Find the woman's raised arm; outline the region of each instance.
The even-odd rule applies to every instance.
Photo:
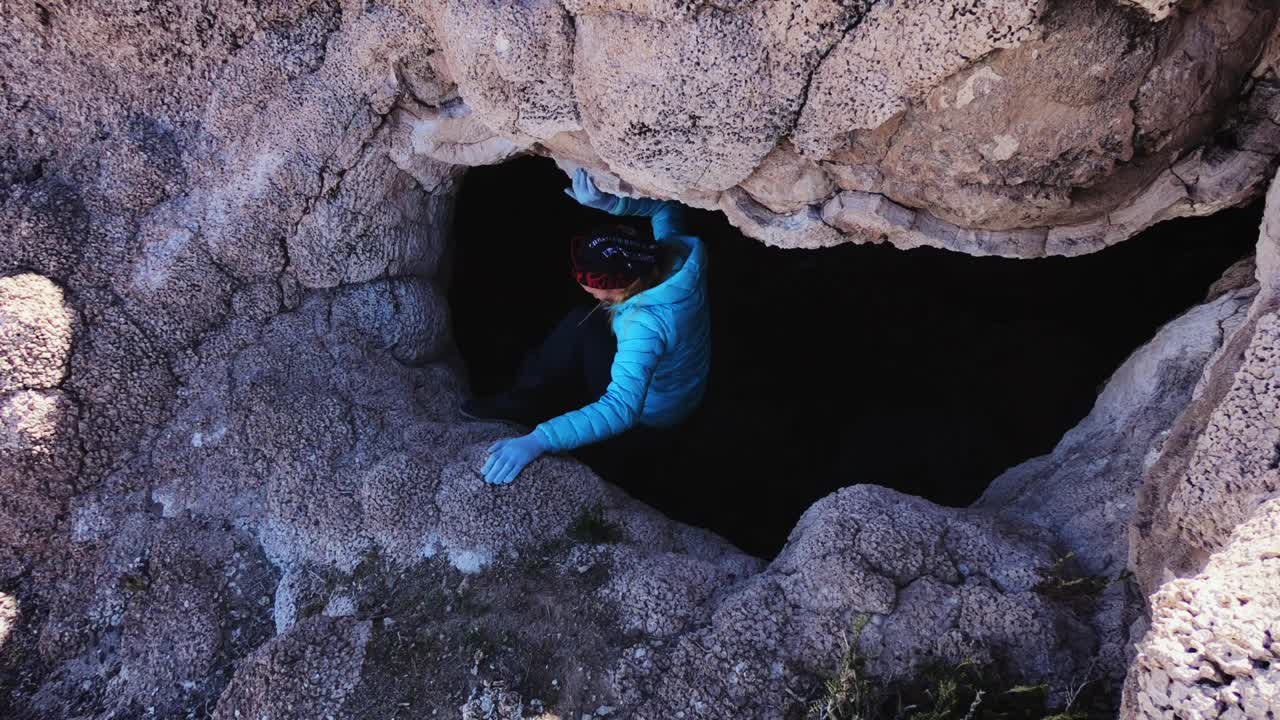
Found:
[[[604,211],[614,215],[649,216],[652,220],[654,238],[660,241],[673,234],[687,234],[687,224],[684,217],[683,206],[676,202],[649,198],[630,198],[618,196],[599,190],[585,168],[578,168],[573,176],[571,188],[566,188],[565,193],[583,205]]]

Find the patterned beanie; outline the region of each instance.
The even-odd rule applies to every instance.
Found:
[[[656,266],[658,258],[658,244],[652,240],[643,237],[634,229],[625,225],[609,225],[573,236],[570,243],[572,273],[578,284],[597,289],[616,289],[625,288],[649,272]]]

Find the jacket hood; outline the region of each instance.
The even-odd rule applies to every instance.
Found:
[[[618,305],[618,309],[624,309],[631,306],[671,304],[684,300],[698,289],[700,278],[705,266],[705,249],[701,240],[695,236],[679,235],[670,235],[662,241],[674,247],[678,252],[672,272],[664,281],[653,287],[638,294]]]

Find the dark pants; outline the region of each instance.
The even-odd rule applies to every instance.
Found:
[[[537,348],[525,357],[518,371],[514,388],[529,402],[528,419],[530,426],[598,400],[605,392],[610,382],[612,361],[616,350],[616,339],[611,331],[609,313],[603,308],[584,306],[571,309]],[[623,487],[641,499],[651,499],[647,489],[660,480],[657,475],[665,449],[669,448],[676,432],[675,428],[656,428],[637,424],[629,430],[600,442],[578,448],[571,453],[607,480]]]
[[[530,424],[535,424],[598,399],[603,395],[610,381],[610,371],[617,343],[612,334],[608,313],[605,309],[579,306],[569,311],[536,349],[526,355],[518,369],[513,389],[530,399]]]

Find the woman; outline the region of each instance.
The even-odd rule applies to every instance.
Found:
[[[639,215],[652,217],[653,241],[621,225],[605,226],[571,240],[571,264],[576,281],[600,303],[589,312],[572,311],[522,365],[513,389],[494,398],[464,403],[462,413],[474,419],[505,419],[536,425],[531,433],[492,444],[481,472],[493,484],[511,483],[526,465],[545,453],[570,451],[620,435],[635,450],[656,450],[658,440],[695,410],[705,393],[710,357],[705,250],[699,238],[686,234],[679,204],[667,201],[624,198],[600,191],[583,168],[576,171],[568,194],[581,204],[616,215]],[[547,408],[567,398],[582,406],[545,419]]]

